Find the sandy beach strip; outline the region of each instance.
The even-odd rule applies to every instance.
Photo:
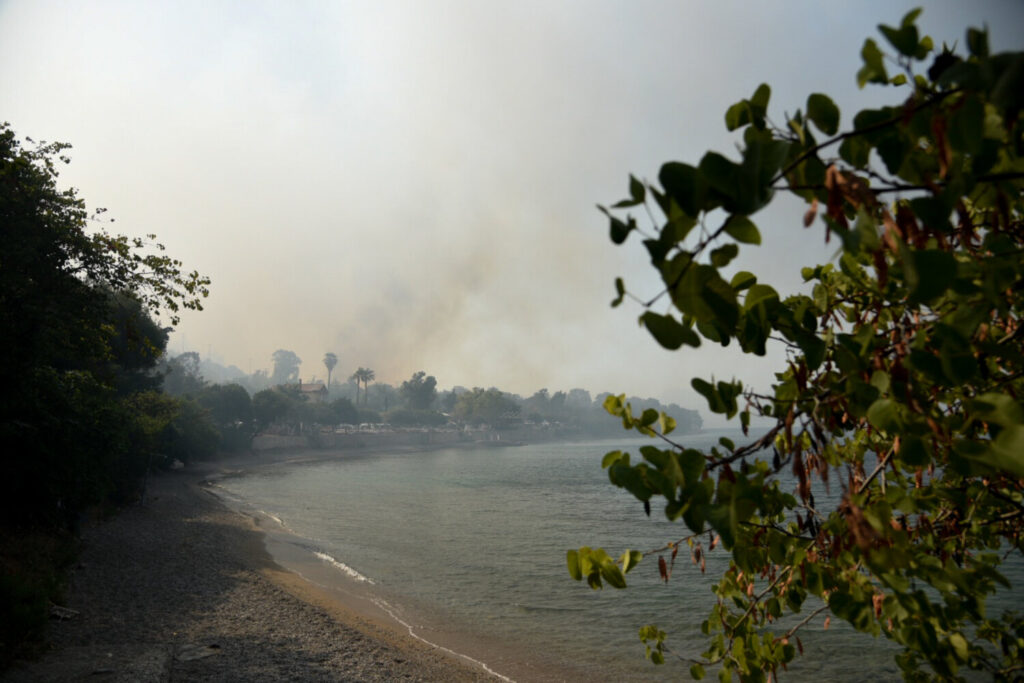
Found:
[[[159,475],[151,480],[146,502],[83,531],[84,550],[73,572],[66,606],[77,613],[72,618],[51,623],[49,652],[39,661],[17,665],[2,678],[8,681],[498,681],[481,668],[426,645],[386,623],[351,610],[300,577],[279,567],[265,550],[263,535],[251,518],[230,510],[201,485],[205,479],[239,466],[243,469],[301,456],[264,455]]]

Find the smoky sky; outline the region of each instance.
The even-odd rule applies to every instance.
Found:
[[[736,140],[723,129],[723,110],[765,81],[774,87],[770,114],[781,122],[813,92],[830,93],[841,107],[844,125],[857,108],[897,101],[892,90],[855,88],[860,46],[880,22],[897,24],[910,3],[720,2],[409,2],[0,2],[0,115],[20,136],[71,142],[73,163],[61,174],[94,207],[106,207],[116,221],[109,229],[131,235],[156,233],[170,254],[214,280],[205,312],[186,314],[171,340],[171,350],[191,349],[246,370],[269,367],[274,349],[292,349],[303,359],[302,378],[325,377],[322,356],[337,353],[341,375],[370,366],[380,381],[399,382],[422,368],[442,385],[493,386],[520,393],[578,387],[652,396],[701,408],[688,383],[691,376],[739,377],[766,388],[774,365],[708,346],[681,353],[662,352],[637,324],[638,306],[609,309],[616,275],[645,297],[658,291],[639,240],[614,248],[597,205],[625,197],[629,172],[652,181],[665,160],[697,161],[708,148],[735,155]],[[756,216],[765,246],[745,249],[735,265],[788,292],[800,287],[799,266],[831,258],[819,228],[802,229],[800,206],[786,201]],[[1021,49],[1024,3],[1004,2],[929,2],[920,23],[937,41],[962,42],[967,25],[989,25],[995,50]]]

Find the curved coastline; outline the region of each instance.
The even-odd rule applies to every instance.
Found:
[[[382,597],[366,590],[377,583],[321,549],[312,540],[296,535],[277,515],[250,507],[245,501],[237,500],[216,483],[216,478],[206,478],[201,485],[230,509],[251,520],[262,532],[265,547],[271,558],[282,570],[282,574],[275,575],[275,580],[284,583],[303,600],[321,605],[329,611],[339,608],[343,610],[339,616],[344,621],[370,622],[374,628],[397,633],[402,638],[411,638],[434,652],[444,653],[475,670],[485,673],[493,680],[515,683],[514,679],[497,671],[486,662],[430,639],[402,615],[402,611]],[[300,460],[286,460],[264,464],[301,464],[318,461],[304,458]],[[264,527],[264,520],[274,523]],[[294,576],[303,584],[296,585]],[[233,472],[231,476],[239,476],[241,472]]]
[[[4,681],[65,680],[134,681],[191,680],[200,681],[305,680],[509,681],[445,648],[435,646],[402,629],[379,604],[374,611],[343,600],[277,563],[266,547],[267,532],[253,517],[240,514],[206,488],[212,480],[261,467],[339,457],[338,453],[298,451],[247,455],[156,476],[151,480],[146,503],[83,530],[83,552],[71,578],[67,604],[75,617],[51,624],[49,651],[38,661],[19,664],[4,674]]]
[[[331,460],[369,458],[385,455],[425,453],[429,451],[480,447],[482,442],[468,442],[413,445],[388,443],[345,450],[295,448],[264,451],[223,462],[223,466],[211,471],[200,483],[205,490],[238,515],[250,520],[262,534],[265,548],[272,560],[284,570],[277,578],[297,585],[302,599],[316,603],[328,610],[339,609],[343,620],[356,619],[399,639],[448,658],[469,669],[482,680],[503,681],[528,680],[540,683],[573,680],[604,680],[592,671],[584,671],[569,663],[531,650],[525,650],[490,635],[451,628],[449,621],[436,622],[439,615],[433,614],[423,623],[424,612],[387,591],[381,592],[374,577],[364,576],[344,562],[347,558],[331,556],[315,539],[304,537],[287,525],[287,521],[236,496],[221,484],[222,480],[280,468],[311,465]],[[521,442],[508,440],[485,445],[519,447]],[[439,680],[463,680],[446,675]]]

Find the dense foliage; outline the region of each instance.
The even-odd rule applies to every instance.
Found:
[[[7,125],[0,126],[0,222],[5,246],[0,259],[0,435],[6,470],[0,500],[8,520],[47,524],[72,521],[83,506],[111,497],[130,499],[148,460],[136,447],[147,428],[136,418],[145,406],[130,397],[141,391],[152,391],[158,384],[151,372],[166,343],[166,333],[150,317],[164,311],[175,325],[181,309],[199,309],[209,281],[196,273],[184,273],[179,262],[165,255],[153,238],[131,239],[96,228],[101,211],[91,215],[73,190],[57,189],[58,163],[67,161],[64,144],[22,144]]]
[[[156,322],[161,312],[175,325],[182,309],[200,309],[209,281],[195,272],[186,273],[151,236],[133,239],[104,231],[98,210],[91,215],[73,190],[58,189],[58,163],[67,163],[66,144],[22,143],[5,123],[0,126],[0,227],[4,248],[0,254],[0,444],[4,468],[0,492],[0,638],[0,666],[6,665],[28,643],[38,642],[49,604],[59,592],[61,567],[73,556],[71,541],[83,510],[93,506],[119,505],[142,497],[148,471],[159,464],[196,455],[210,444],[187,413],[193,407],[161,394],[156,364],[166,345],[168,331]]]
[[[683,521],[691,533],[659,552],[659,568],[665,579],[681,545],[698,561],[717,544],[730,556],[703,630],[709,640],[702,656],[675,651],[698,679],[711,664],[726,678],[757,680],[779,673],[801,648],[798,632],[821,613],[847,621],[857,630],[894,641],[903,648],[897,660],[907,678],[954,677],[965,667],[1001,678],[1020,677],[1024,667],[1024,621],[1019,613],[986,611],[986,601],[1006,582],[999,567],[1010,556],[1020,562],[1024,516],[1024,258],[1024,53],[990,54],[986,31],[968,30],[965,56],[935,46],[916,29],[917,10],[896,26],[879,26],[891,52],[867,39],[857,81],[895,89],[895,105],[859,111],[842,133],[840,111],[827,95],[815,93],[779,126],[768,115],[770,89],[766,84],[725,112],[726,127],[743,133],[739,162],[709,151],[696,166],[677,162],[662,165],[656,186],[630,178],[630,197],[605,210],[616,244],[644,230],[621,210],[653,204],[662,217],[643,242],[665,288],[651,299],[636,298],[618,279],[616,305],[630,295],[646,308],[639,319],[663,347],[691,351],[707,342],[737,345],[745,353],[765,356],[769,342],[784,345],[785,359],[768,394],[734,381],[691,380],[712,411],[749,425],[752,415],[770,419],[771,429],[745,446],[726,440],[706,454],[672,438],[673,419],[654,410],[638,414],[620,397],[610,397],[605,406],[628,426],[663,441],[640,449],[640,463],[617,451],[604,456],[610,479],[649,505],[661,496],[668,519]],[[725,273],[741,248],[761,243],[761,234],[752,217],[782,192],[805,200],[804,227],[818,225],[840,250],[834,262],[802,269],[809,293],[784,297],[750,272]],[[617,563],[599,548],[569,551],[569,573],[594,585],[626,586],[624,576],[644,555],[628,550]],[[640,630],[650,657],[660,663],[670,651],[665,632],[653,624]],[[838,504],[823,504],[829,486]]]
[[[429,410],[433,405],[437,397],[437,382],[434,376],[427,376],[424,371],[417,371],[410,379],[403,382],[400,388],[400,393],[407,407],[413,410]]]
[[[495,388],[485,390],[478,387],[457,395],[453,408],[453,416],[463,422],[471,424],[480,424],[484,423],[497,426],[510,419],[518,418],[520,411],[520,406],[506,394]]]
[[[293,434],[317,430],[322,426],[359,423],[360,419],[359,412],[350,400],[343,397],[323,402],[314,402],[299,394],[296,388],[288,385],[284,385],[258,392],[252,399],[252,413],[257,431],[265,430],[274,425]]]

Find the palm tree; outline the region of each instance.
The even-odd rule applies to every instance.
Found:
[[[331,352],[327,352],[323,358],[323,362],[328,371],[327,389],[330,391],[331,379],[331,374],[338,361],[337,355]]]
[[[360,384],[362,380],[362,374],[364,369],[360,367],[349,377],[350,381],[355,381],[356,385],[356,405],[360,404],[359,403],[359,396]]]
[[[363,403],[366,404],[367,398],[368,384],[370,381],[374,381],[375,375],[373,370],[366,368],[360,367],[353,374],[350,379],[355,380],[357,384],[357,404],[358,402],[358,390],[359,384],[361,381],[364,387],[363,396]]]
[[[366,368],[368,369],[364,369],[363,380],[364,388],[363,395],[364,401],[364,405],[366,405],[368,398],[368,383],[375,380],[375,374],[373,370]]]

